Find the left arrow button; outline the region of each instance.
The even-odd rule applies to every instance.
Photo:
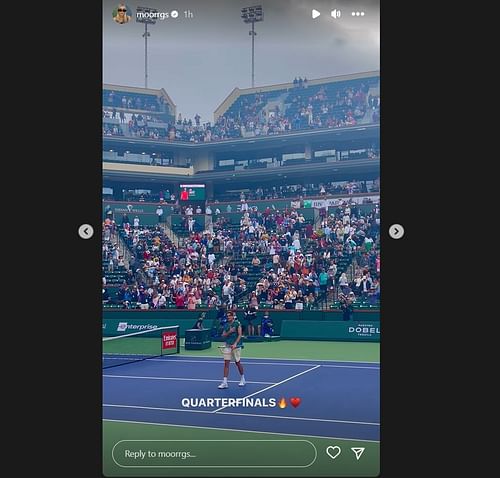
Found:
[[[79,236],[83,239],[89,239],[93,236],[94,232],[93,228],[91,225],[87,224],[83,224],[79,227],[78,232]]]

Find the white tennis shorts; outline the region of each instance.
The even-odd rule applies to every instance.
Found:
[[[233,358],[235,362],[239,362],[241,357],[241,348],[239,347],[234,348],[232,351],[230,347],[225,347],[223,350],[224,360],[228,360],[229,361]]]

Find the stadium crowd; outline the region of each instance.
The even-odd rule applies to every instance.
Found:
[[[259,187],[254,190],[247,190],[239,192],[227,193],[218,197],[225,201],[234,200],[264,200],[290,198],[319,197],[330,195],[340,195],[344,194],[349,195],[361,193],[379,192],[379,180],[371,181],[368,186],[367,181],[353,181],[335,182],[328,182],[315,184],[303,183],[265,187]]]
[[[105,136],[123,136],[124,134],[123,130],[122,129],[119,125],[113,124],[109,124],[103,123],[102,130],[102,134]]]
[[[211,205],[206,214],[221,214],[221,212],[234,212],[221,205],[217,206],[220,202],[265,200],[295,198],[300,199],[336,195],[347,195],[380,192],[380,180],[376,179],[372,181],[348,181],[316,183],[302,183],[264,187],[222,193],[217,193],[217,199],[209,201]],[[115,200],[168,203],[175,206],[179,205],[178,196],[167,187],[156,192],[149,190],[141,190],[137,192],[133,190],[123,191],[121,196]],[[179,212],[179,208],[174,208],[174,211]],[[157,161],[163,161],[160,157]]]
[[[109,107],[115,107],[127,109],[148,110],[154,112],[162,112],[166,110],[167,105],[164,100],[163,96],[159,96],[140,94],[135,95],[129,92],[125,94],[120,92],[116,92],[113,90],[103,90],[103,104]]]
[[[371,122],[379,121],[380,97],[366,97],[367,91],[366,84],[356,88],[348,87],[329,94],[327,88],[321,86],[316,93],[309,95],[303,90],[303,86],[295,88],[289,94],[287,101],[289,105],[284,112],[277,106],[270,110],[265,111],[266,101],[263,94],[257,93],[243,97],[239,102],[237,108],[230,108],[226,114],[220,116],[212,127],[211,123],[200,124],[198,114],[195,121],[179,118],[174,129],[175,139],[195,143],[216,141],[244,137],[250,134],[254,136],[263,136],[286,133],[293,130],[317,128],[336,128],[356,125],[359,120],[365,116],[368,106],[372,108]]]
[[[261,278],[251,296],[250,305],[257,306],[263,302],[276,308],[299,309],[314,307],[319,298],[326,299],[328,295],[333,299],[338,260],[344,256],[362,258],[363,262],[351,284],[346,283],[344,293],[367,298],[377,285],[370,275],[370,269],[374,264],[378,254],[374,245],[379,239],[379,212],[378,207],[373,214],[362,216],[355,205],[347,204],[336,208],[334,212],[324,218],[319,229],[314,230],[311,224],[306,224],[303,216],[294,210],[274,213],[245,213],[242,222],[243,243],[242,254],[246,254],[246,248],[250,247],[250,252],[260,252],[268,256]],[[358,283],[358,274],[362,283]]]
[[[346,202],[324,217],[316,231],[296,209],[274,210],[269,208],[261,212],[251,208],[243,210],[239,227],[231,228],[226,218],[219,217],[208,230],[191,233],[182,244],[176,245],[160,226],[147,227],[122,221],[121,226],[109,217],[103,222],[103,259],[108,262],[107,271],[126,271],[126,278],[118,290],[117,301],[125,308],[157,309],[172,306],[193,310],[200,306],[214,308],[222,306],[235,307],[238,302],[248,303],[248,314],[261,305],[278,309],[303,309],[316,307],[320,300],[333,299],[337,286],[350,302],[357,298],[378,300],[380,293],[380,258],[378,245],[380,237],[380,211],[378,205],[370,214],[362,215],[357,207]],[[350,281],[344,272],[336,283],[337,265],[342,256],[355,260],[356,271]],[[131,251],[131,259],[127,271],[123,258],[110,241],[119,232]],[[103,301],[110,302],[109,292],[103,278]],[[236,258],[248,259],[252,261],[236,262]],[[254,284],[249,277],[260,277]]]
[[[277,105],[269,107],[267,94],[260,92],[240,96],[224,115],[219,116],[215,123],[201,123],[201,117],[197,114],[193,120],[184,118],[179,114],[177,120],[161,128],[155,128],[153,123],[160,121],[153,116],[131,115],[123,111],[117,112],[116,108],[149,110],[153,112],[164,112],[166,105],[162,97],[156,98],[145,95],[127,95],[117,94],[113,91],[105,91],[102,102],[108,109],[103,109],[103,118],[119,118],[121,123],[129,123],[129,131],[128,135],[194,143],[204,143],[251,136],[264,136],[280,134],[296,130],[326,128],[338,128],[356,125],[362,118],[366,122],[378,122],[380,118],[380,96],[369,95],[369,85],[364,83],[354,83],[350,86],[338,87],[333,83],[311,86],[306,78],[293,80],[293,87],[285,91],[286,97],[283,102],[283,110]],[[370,112],[369,119],[365,116]]]

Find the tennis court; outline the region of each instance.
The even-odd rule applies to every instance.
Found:
[[[270,476],[332,476],[336,475],[376,476],[379,470],[380,408],[380,389],[379,344],[369,343],[282,341],[246,344],[242,354],[242,363],[245,367],[246,387],[238,387],[239,375],[235,366],[231,363],[228,389],[217,389],[222,377],[223,360],[215,343],[210,350],[186,351],[180,345],[180,353],[129,363],[130,355],[114,352],[106,365],[121,362],[120,366],[103,369],[103,407],[104,473],[109,476],[233,476],[236,468],[239,476]],[[198,450],[197,456],[203,460],[178,460],[142,457],[138,451],[146,453],[160,446],[164,449],[193,439],[200,443],[185,442],[187,449]],[[234,447],[238,467],[222,459],[224,449]],[[222,398],[253,400],[253,406],[229,406]],[[358,460],[351,447],[365,448]],[[267,468],[255,468],[260,463],[265,463]],[[203,446],[202,453],[196,446]]]

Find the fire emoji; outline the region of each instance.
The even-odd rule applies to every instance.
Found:
[[[280,401],[278,403],[279,408],[283,409],[283,407],[284,409],[287,405],[286,401],[284,397],[282,397]]]

